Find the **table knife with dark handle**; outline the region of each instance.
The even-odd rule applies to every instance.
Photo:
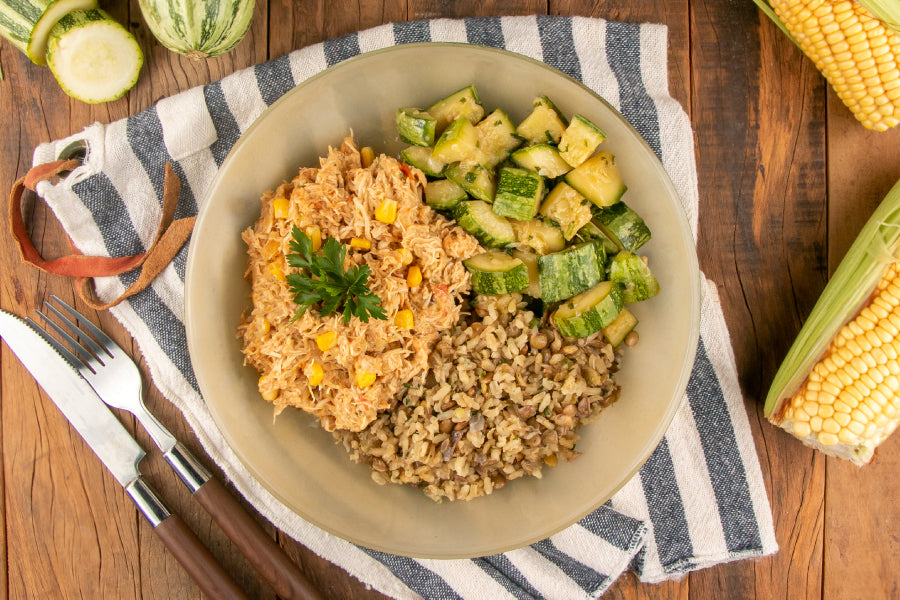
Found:
[[[0,336],[115,478],[121,484],[171,553],[191,576],[203,592],[211,598],[222,599],[247,600],[246,596],[205,547],[177,515],[170,513],[141,476],[138,466],[145,452],[90,387],[42,337],[18,317],[0,309]]]

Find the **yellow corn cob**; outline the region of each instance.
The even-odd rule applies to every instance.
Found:
[[[900,123],[900,34],[880,20],[859,3],[851,0],[769,0],[772,9],[794,40],[822,73],[843,102],[866,128],[883,131]]]

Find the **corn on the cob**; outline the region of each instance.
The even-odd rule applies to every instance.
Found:
[[[885,9],[879,7],[877,16],[867,9],[864,2],[849,0],[769,0],[770,7],[762,0],[755,0],[765,13],[787,32],[827,79],[843,102],[866,128],[883,131],[900,123],[900,33],[891,26]]]
[[[885,198],[860,233],[829,282],[797,337],[774,379],[766,400],[765,413],[768,419],[805,443],[826,453],[862,465],[871,461],[875,450],[900,424],[900,255],[900,185],[899,181]]]

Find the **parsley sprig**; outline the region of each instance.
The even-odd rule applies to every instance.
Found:
[[[369,290],[367,283],[371,271],[368,265],[354,266],[345,271],[343,265],[347,249],[331,236],[324,243],[320,253],[313,252],[311,239],[294,225],[290,245],[291,252],[286,257],[289,265],[305,271],[287,275],[286,279],[298,308],[295,318],[299,318],[309,308],[321,302],[319,313],[323,318],[339,310],[343,315],[343,322],[348,323],[353,315],[366,324],[371,317],[386,321],[386,311],[382,308],[380,298]]]

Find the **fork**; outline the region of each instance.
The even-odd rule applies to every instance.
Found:
[[[106,334],[83,315],[54,295],[50,298],[71,316],[75,322],[50,303],[44,302],[45,309],[55,315],[65,328],[38,310],[38,314],[72,349],[46,333],[44,338],[62,354],[107,405],[132,413],[161,450],[165,459],[197,500],[261,575],[269,581],[277,595],[286,599],[320,600],[321,596],[280,547],[201,464],[146,408],[143,399],[141,374],[134,361]]]

